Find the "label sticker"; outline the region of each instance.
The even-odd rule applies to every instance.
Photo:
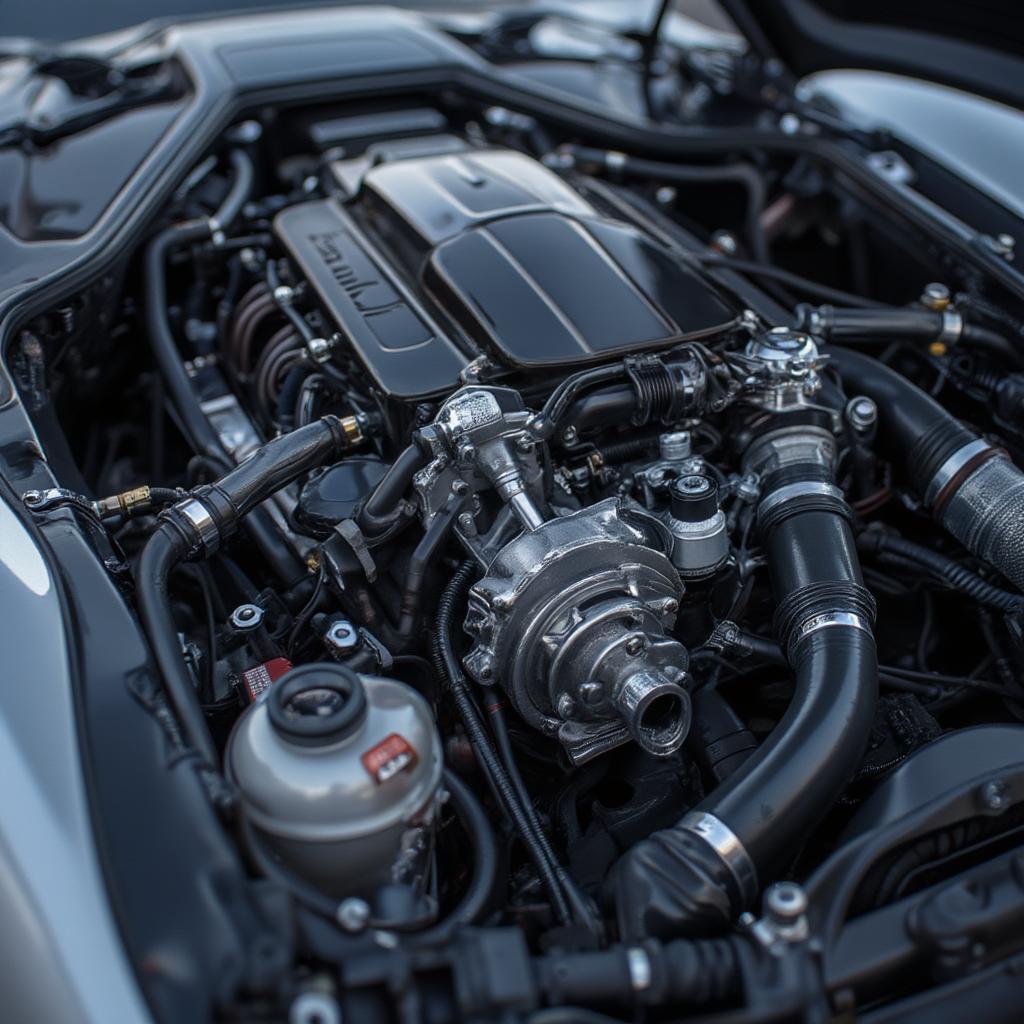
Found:
[[[401,772],[412,768],[418,762],[415,750],[402,736],[393,733],[362,755],[361,760],[368,772],[378,784],[384,783]]]

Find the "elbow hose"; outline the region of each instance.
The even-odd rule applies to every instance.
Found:
[[[762,882],[783,868],[806,835],[835,802],[859,764],[868,741],[877,695],[877,662],[872,629],[875,604],[862,583],[847,507],[819,464],[781,468],[767,477],[757,515],[777,602],[776,633],[795,676],[795,690],[788,709],[768,738],[722,784],[678,823],[637,844],[618,863],[613,876],[621,936],[629,941],[648,936],[705,935],[720,931],[755,901]]]
[[[138,610],[169,700],[188,741],[211,767],[217,763],[216,752],[178,643],[178,632],[171,613],[168,590],[171,572],[182,561],[209,556],[238,530],[244,516],[276,491],[317,466],[343,453],[349,444],[342,422],[331,416],[268,442],[248,460],[213,484],[199,487],[187,498],[162,513],[160,523],[143,550],[136,573]]]
[[[1013,463],[1006,452],[990,445],[907,379],[871,357],[843,349],[832,349],[829,354],[847,389],[871,397],[879,408],[881,435],[892,460],[903,466],[908,481],[938,522],[968,550],[994,567],[1019,589],[1024,590],[1024,473]]]

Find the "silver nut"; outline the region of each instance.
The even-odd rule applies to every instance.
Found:
[[[246,603],[235,608],[232,612],[229,620],[232,627],[237,630],[244,631],[254,630],[262,624],[264,616],[264,610],[256,604]]]
[[[866,396],[856,396],[848,402],[846,408],[846,416],[849,423],[855,430],[863,431],[867,430],[876,424],[878,419],[878,409],[876,403],[870,398]]]
[[[458,477],[451,482],[451,492],[457,495],[464,495],[468,493],[469,489],[469,485],[466,480]]]
[[[940,282],[932,282],[925,285],[921,297],[922,304],[933,310],[940,310],[944,309],[949,305],[951,297],[949,288],[944,284]]]
[[[808,908],[808,899],[803,889],[795,883],[786,881],[773,884],[765,891],[763,904],[765,916],[777,924],[790,925],[802,918]]]
[[[289,285],[279,285],[274,290],[273,297],[276,302],[283,305],[292,303],[294,296],[294,291]]]
[[[359,637],[358,630],[350,621],[344,619],[333,622],[325,635],[325,639],[332,648],[341,652],[351,651],[359,646]]]
[[[356,897],[350,897],[343,900],[339,905],[336,912],[336,919],[341,928],[350,933],[358,933],[364,931],[369,924],[371,913],[370,906],[366,901]]]
[[[605,694],[605,690],[604,686],[600,681],[594,680],[590,680],[582,683],[579,689],[580,696],[583,702],[589,706],[593,707],[599,704],[603,701]]]
[[[330,341],[321,337],[314,337],[307,342],[307,350],[311,358],[318,363],[325,363],[330,357],[332,347]]]
[[[562,439],[565,444],[570,445],[575,443],[578,437],[578,435],[575,427],[569,425],[562,433]]]

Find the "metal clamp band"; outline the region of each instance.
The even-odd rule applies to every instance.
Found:
[[[202,502],[194,498],[190,498],[174,506],[175,510],[190,523],[207,553],[211,553],[217,549],[221,537],[217,525],[208,510]]]
[[[962,315],[957,311],[950,309],[942,310],[942,328],[935,341],[950,346],[955,345],[960,339],[963,329],[964,323]]]
[[[754,905],[758,895],[757,868],[740,840],[724,822],[708,812],[693,811],[686,814],[679,822],[679,826],[699,836],[714,849],[733,877],[737,885],[743,907]]]
[[[925,491],[924,498],[924,503],[927,507],[931,507],[945,488],[970,461],[992,447],[984,440],[979,438],[965,445],[957,450],[945,460],[933,476]]]
[[[778,488],[772,491],[761,500],[758,506],[757,513],[759,517],[763,517],[772,509],[783,503],[799,497],[815,495],[832,497],[841,500],[844,494],[840,488],[832,484],[820,481],[798,481]]]
[[[788,646],[790,653],[794,651],[801,642],[814,633],[826,628],[839,627],[846,627],[860,629],[871,635],[872,631],[865,619],[860,614],[844,611],[835,610],[817,613],[808,618],[793,630]]]

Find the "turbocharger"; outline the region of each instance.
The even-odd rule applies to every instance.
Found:
[[[677,612],[683,583],[666,553],[662,525],[633,503],[611,499],[549,521],[509,542],[492,561],[485,577],[471,588],[465,628],[476,640],[464,664],[481,685],[501,685],[520,715],[535,728],[557,738],[576,765],[632,739],[655,756],[668,756],[680,748],[688,733],[691,719],[686,648],[667,635]]]

